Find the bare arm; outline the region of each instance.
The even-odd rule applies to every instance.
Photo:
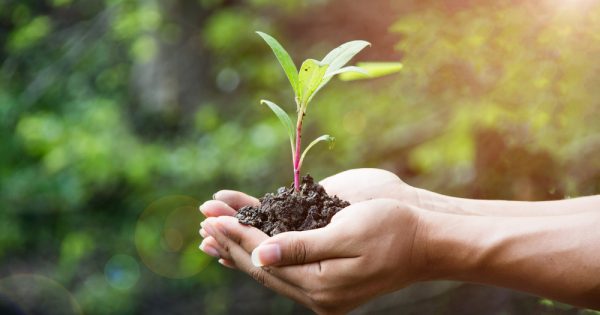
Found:
[[[556,201],[544,201],[536,202],[468,199],[448,196],[423,189],[413,187],[405,183],[393,173],[379,169],[362,168],[345,171],[325,179],[321,183],[328,192],[352,203],[379,198],[389,198],[398,200],[420,208],[438,212],[468,215],[501,216],[509,217],[566,215],[583,212],[594,211],[600,211],[600,196],[583,197]]]
[[[495,285],[520,290],[589,308],[600,308],[600,211],[579,213],[574,215],[518,218],[451,215],[426,211],[422,216],[422,225],[416,243],[425,245],[425,255],[431,279],[449,279]]]
[[[535,202],[523,201],[484,200],[460,198],[443,195],[422,189],[414,188],[418,197],[418,206],[422,208],[438,212],[468,215],[499,216],[513,217],[534,216],[546,216],[567,215],[593,211],[600,212],[600,195],[552,201],[539,201]]]

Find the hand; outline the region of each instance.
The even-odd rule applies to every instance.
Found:
[[[399,177],[392,173],[381,169],[366,168],[354,169],[345,171],[329,177],[321,181],[320,183],[330,195],[337,195],[338,197],[351,203],[359,202],[367,200],[383,198],[400,200],[414,204],[418,201],[417,190],[402,181]]]
[[[419,190],[406,184],[396,175],[388,171],[370,168],[348,170],[324,179],[320,183],[330,195],[335,195],[344,200],[353,203],[380,198],[390,198],[400,200],[409,204],[419,206],[420,199]],[[213,200],[206,201],[199,209],[206,217],[234,216],[239,208],[249,205],[259,205],[258,199],[238,191],[222,190],[214,194]],[[206,235],[205,231],[199,230],[204,239],[200,248],[207,253],[218,258],[219,244],[211,237]],[[232,263],[222,256],[218,262],[228,267],[232,267]]]
[[[226,259],[228,263],[249,274],[260,283],[307,306],[318,313],[336,314],[346,312],[377,295],[396,290],[414,282],[425,278],[422,269],[424,259],[423,246],[418,240],[419,210],[393,199],[375,199],[356,203],[339,212],[326,227],[310,231],[281,233],[271,238],[256,228],[239,224],[235,218],[227,216],[209,218],[202,223],[206,236],[210,236],[218,245],[215,249],[218,255]]]

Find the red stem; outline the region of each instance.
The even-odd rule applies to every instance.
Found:
[[[301,143],[301,139],[302,123],[304,114],[299,112],[296,130],[296,145],[295,154],[293,162],[294,172],[294,183],[295,191],[300,191],[300,171]]]

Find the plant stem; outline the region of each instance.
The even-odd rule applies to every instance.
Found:
[[[296,145],[295,154],[293,162],[294,172],[294,186],[296,192],[300,191],[300,168],[301,146],[301,136],[302,126],[304,114],[302,110],[298,111],[298,116],[296,130]]]

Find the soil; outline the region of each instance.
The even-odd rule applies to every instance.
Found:
[[[260,205],[256,207],[247,206],[240,209],[236,215],[240,223],[253,226],[261,230],[269,236],[273,236],[280,233],[288,231],[300,231],[320,228],[326,226],[337,212],[350,205],[349,203],[340,199],[336,196],[329,196],[323,187],[314,181],[310,175],[306,175],[302,180],[300,192],[295,192],[293,184],[289,187],[282,187],[278,189],[276,194],[268,193],[260,199]]]

